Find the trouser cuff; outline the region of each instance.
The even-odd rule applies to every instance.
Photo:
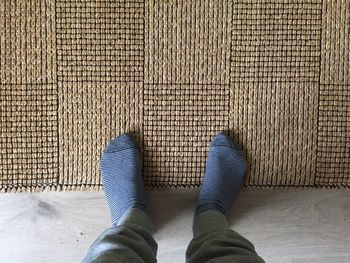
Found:
[[[124,226],[132,228],[135,227],[140,227],[144,229],[149,233],[153,233],[153,224],[151,219],[148,214],[144,211],[138,208],[131,208],[127,210],[126,210],[117,223],[116,226]]]
[[[228,227],[228,222],[224,214],[222,212],[212,209],[214,210],[208,210],[200,213],[195,216],[193,226],[193,233],[194,237],[204,234],[207,232],[211,232],[217,230],[227,229]]]

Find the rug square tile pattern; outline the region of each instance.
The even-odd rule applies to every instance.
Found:
[[[124,132],[132,132],[138,140],[143,158],[143,174],[146,185],[154,187],[199,187],[205,171],[207,152],[212,136],[220,131],[228,132],[245,152],[250,167],[246,182],[247,187],[325,187],[329,188],[350,187],[350,30],[350,0],[297,0],[292,2],[283,0],[166,1],[122,0],[15,0],[0,2],[0,191],[83,190],[101,189],[99,161],[102,150],[110,139]]]
[[[228,120],[227,118],[229,111],[227,100],[229,96],[229,85],[168,85],[160,84],[158,85],[145,85],[144,90],[144,113],[143,117],[144,121],[143,131],[144,141],[144,171],[146,182],[150,184],[167,184],[171,186],[181,186],[196,185],[200,184],[201,179],[204,174],[205,162],[210,141],[212,136],[219,131],[228,129]]]
[[[321,60],[322,58],[321,69],[321,83],[323,84],[350,85],[350,39],[349,35],[350,13],[349,0],[330,0],[323,2],[322,31],[322,47],[321,51],[322,53]]]
[[[246,149],[251,175],[247,177],[246,184],[253,186],[273,186],[277,185],[284,186],[296,185],[301,186],[311,186],[315,184],[315,175],[317,131],[317,103],[318,85],[314,83],[301,84],[297,83],[241,83],[233,85],[231,100],[231,130],[237,142]]]
[[[56,80],[56,69],[57,65],[56,61],[55,32],[55,8],[54,1],[50,0],[38,0],[34,1],[18,0],[13,1],[0,1],[0,55],[0,84],[39,84],[54,83]]]
[[[54,186],[58,181],[59,172],[58,161],[58,152],[57,91],[56,85],[6,85],[0,85],[0,161],[0,185],[3,190],[17,189],[47,186]]]

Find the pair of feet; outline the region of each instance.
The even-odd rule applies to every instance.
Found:
[[[138,208],[146,211],[147,201],[147,197],[142,178],[142,171],[141,158],[136,140],[129,134],[124,134],[111,140],[104,150],[101,159],[100,164],[103,186],[111,213],[113,226],[118,225],[118,222],[124,212],[131,208]],[[243,183],[246,172],[246,162],[243,154],[234,144],[230,138],[222,133],[218,133],[212,140],[209,151],[206,166],[205,174],[202,185],[199,192],[196,213],[197,215],[205,211],[214,209],[221,212],[227,217],[230,209]]]

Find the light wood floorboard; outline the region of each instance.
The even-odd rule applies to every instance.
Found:
[[[253,242],[258,252],[267,262],[276,263],[341,263],[350,262],[350,191],[300,190],[243,190],[232,211],[231,220],[232,228]],[[0,194],[0,262],[5,263],[67,263],[80,262],[87,249],[101,231],[109,225],[109,214],[104,197],[103,192],[46,192],[35,194]],[[196,195],[196,191],[181,190],[163,191],[150,192],[150,202],[156,230],[155,237],[159,245],[158,256],[158,262],[184,262],[184,256],[186,248],[191,239],[191,225]]]

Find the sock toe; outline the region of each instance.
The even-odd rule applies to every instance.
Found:
[[[211,143],[211,147],[219,146],[223,146],[232,148],[236,149],[237,148],[233,142],[230,136],[227,135],[223,133],[217,133],[213,138]]]
[[[127,149],[134,148],[138,148],[138,145],[136,139],[129,133],[125,134],[123,134],[111,140],[107,145],[104,151],[104,152],[108,153],[112,152],[116,152],[121,151]]]

